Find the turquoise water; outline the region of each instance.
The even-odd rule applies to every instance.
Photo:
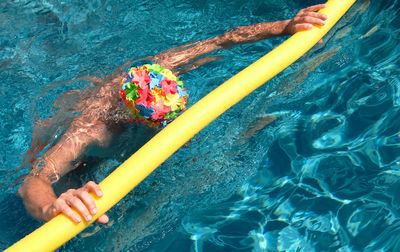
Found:
[[[177,152],[109,212],[111,223],[105,226],[93,225],[62,247],[60,251],[349,251],[399,251],[400,159],[400,59],[400,34],[399,1],[359,1],[324,39],[324,44],[317,46],[296,63],[228,111],[198,134],[192,141]],[[76,79],[90,75],[102,77],[130,60],[145,57],[184,43],[209,38],[239,25],[290,18],[301,8],[318,2],[314,1],[202,1],[75,1],[13,1],[0,3],[0,113],[1,117],[0,146],[1,202],[0,249],[4,249],[42,224],[29,217],[16,193],[20,177],[29,171],[29,164],[21,165],[30,146],[35,124],[50,118],[56,123],[41,138],[53,143],[64,130],[65,120],[54,116],[59,109],[52,104],[62,94],[70,90],[88,88],[90,82]],[[182,76],[193,104],[220,84],[282,42],[282,37],[212,53],[224,58]],[[58,191],[71,186],[77,186],[91,179],[99,182],[156,132],[141,126],[130,125],[113,143],[114,152],[89,151],[86,158],[87,166],[69,175],[56,185]],[[63,99],[62,104],[67,108],[73,101]]]

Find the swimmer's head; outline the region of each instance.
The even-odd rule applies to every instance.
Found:
[[[157,127],[164,126],[175,118],[186,109],[188,95],[182,81],[169,70],[164,68],[157,64],[147,64],[140,67],[132,67],[121,83],[120,95],[129,111],[132,121],[138,121],[153,127]]]

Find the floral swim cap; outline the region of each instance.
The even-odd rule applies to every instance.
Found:
[[[182,112],[186,109],[188,95],[186,90],[183,86],[183,82],[168,69],[166,69],[157,64],[147,64],[140,67],[132,67],[121,83],[120,95],[127,107],[131,117],[131,121],[138,121],[153,127],[165,126]]]

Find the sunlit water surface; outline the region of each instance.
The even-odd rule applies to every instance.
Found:
[[[324,44],[316,46],[300,60],[214,121],[169,159],[109,212],[111,223],[105,226],[93,225],[58,250],[65,251],[329,251],[400,251],[399,207],[400,203],[400,69],[400,1],[377,1],[359,0],[324,39]],[[22,202],[16,195],[21,176],[29,172],[29,162],[22,162],[30,147],[35,125],[41,125],[49,119],[54,123],[38,137],[56,143],[72,116],[67,109],[74,101],[66,99],[57,102],[64,110],[52,105],[60,95],[70,90],[88,88],[90,81],[78,79],[89,76],[103,77],[130,60],[142,58],[185,43],[209,38],[239,25],[290,18],[301,8],[319,2],[313,1],[202,1],[79,1],[12,1],[0,3],[0,114],[1,118],[0,147],[1,200],[0,249],[4,249],[41,225],[25,213]],[[282,37],[213,53],[224,58],[182,76],[190,93],[190,103],[194,103],[226,80],[282,42]],[[86,155],[86,166],[69,175],[56,185],[58,191],[71,186],[77,187],[91,179],[99,182],[152,136],[156,131],[140,126],[130,125],[113,143],[114,151],[90,150]]]

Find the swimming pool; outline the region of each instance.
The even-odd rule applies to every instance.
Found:
[[[178,152],[110,212],[113,224],[105,227],[93,226],[59,250],[90,249],[103,251],[122,250],[188,250],[192,248],[207,250],[297,250],[372,250],[397,248],[397,199],[395,194],[399,164],[398,107],[399,103],[398,56],[399,23],[397,17],[398,3],[373,3],[360,0],[346,18],[331,32],[323,46],[318,47],[297,63],[229,111],[194,138],[190,144]],[[107,3],[90,5],[82,3],[63,6],[48,2],[39,4],[19,3],[21,7],[4,5],[3,20],[16,23],[2,33],[2,91],[2,127],[3,177],[17,168],[31,142],[33,118],[45,119],[51,116],[51,105],[56,96],[70,89],[88,84],[78,81],[41,92],[57,81],[69,80],[94,73],[109,72],[132,58],[139,58],[182,43],[210,37],[236,25],[292,17],[294,11],[312,2],[275,4],[266,1],[232,2],[167,2],[163,5],[145,3],[137,5],[137,13],[159,13],[153,17],[154,41],[138,35],[144,28],[138,25],[151,18],[137,15],[133,19],[125,5],[114,7]],[[276,39],[219,52],[225,59],[183,75],[193,103],[228,78],[278,44],[282,40]],[[7,217],[2,220],[2,244],[10,244],[39,225],[24,215],[22,205],[13,194],[17,187],[7,182],[1,193],[3,215]],[[99,181],[134,149],[146,141],[146,137],[132,139],[133,145],[120,155],[92,158],[88,170],[79,171],[65,180],[65,184],[72,183],[74,177],[85,181],[91,177]],[[130,135],[150,136],[152,132],[141,127],[131,127]],[[123,40],[128,31],[136,40]],[[160,29],[160,24],[177,30]],[[175,13],[165,10],[175,8]],[[196,33],[200,26],[205,28]]]

